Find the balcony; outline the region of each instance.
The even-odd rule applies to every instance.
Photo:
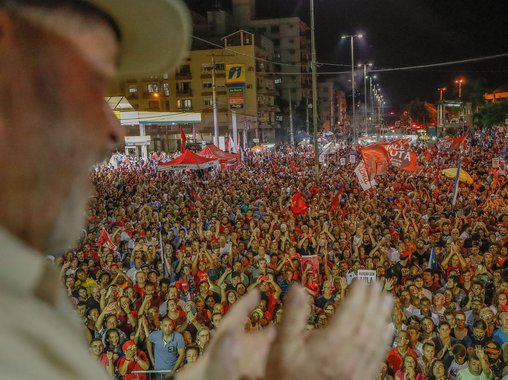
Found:
[[[184,73],[179,73],[175,74],[175,80],[191,80],[192,78],[192,74],[189,72],[182,72]]]
[[[179,89],[181,90],[177,90],[176,95],[178,97],[192,97],[193,95],[193,93],[191,89]]]

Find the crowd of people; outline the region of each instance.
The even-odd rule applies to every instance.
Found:
[[[216,330],[233,305],[251,289],[258,288],[262,298],[245,323],[245,330],[254,332],[280,323],[284,298],[292,284],[302,284],[308,294],[310,316],[306,324],[307,331],[325,327],[347,295],[359,269],[375,271],[375,278],[396,301],[391,321],[385,321],[392,343],[378,379],[501,379],[508,374],[508,188],[505,166],[492,168],[492,158],[503,156],[507,141],[504,131],[483,131],[469,137],[462,154],[462,168],[472,176],[473,184],[460,182],[456,205],[452,206],[453,181],[439,172],[457,165],[459,150],[443,150],[425,145],[417,146],[418,165],[416,173],[390,168],[386,175],[376,177],[377,186],[363,192],[353,171],[361,158],[358,149],[348,146],[326,156],[316,181],[312,151],[282,146],[268,153],[245,153],[243,164],[235,170],[199,172],[157,172],[155,161],[143,163],[132,159],[116,168],[109,165],[97,166],[91,175],[96,195],[89,201],[87,225],[75,249],[55,258],[62,280],[84,324],[92,352],[114,378],[148,379],[144,371],[177,371],[192,365],[206,350]],[[291,202],[296,192],[300,193],[308,209],[295,215]],[[344,165],[339,165],[341,157],[348,157]]]

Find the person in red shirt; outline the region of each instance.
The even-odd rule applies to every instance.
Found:
[[[122,346],[122,350],[126,354],[118,360],[117,364],[117,368],[120,375],[122,375],[124,380],[147,380],[147,374],[131,374],[132,371],[145,371],[149,369],[149,363],[146,354],[142,351],[137,349],[135,342],[131,340],[127,340]]]
[[[387,357],[387,361],[389,366],[394,373],[402,368],[403,360],[406,355],[412,355],[416,360],[417,354],[413,349],[409,347],[409,334],[405,331],[400,331],[398,335],[396,340],[397,346],[388,352]]]

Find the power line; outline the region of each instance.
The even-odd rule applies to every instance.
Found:
[[[300,68],[305,65],[278,62],[258,57],[236,51],[236,50],[225,47],[213,42],[193,35],[192,38],[224,50],[232,52],[238,55],[244,56],[256,60],[264,62],[271,63],[275,65],[291,67]]]
[[[453,65],[465,63],[477,62],[479,61],[495,59],[504,57],[508,57],[508,53],[502,53],[502,54],[480,57],[466,59],[453,61],[444,62],[412,66],[398,67],[393,68],[375,69],[369,70],[372,72],[379,72],[398,71],[418,69],[431,67],[435,67]]]

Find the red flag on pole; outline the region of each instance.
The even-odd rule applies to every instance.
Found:
[[[384,144],[373,144],[361,149],[361,154],[365,163],[366,169],[368,174],[371,179],[378,175],[386,174],[389,162],[389,156]]]
[[[116,250],[117,247],[116,246],[110,238],[109,235],[105,229],[102,229],[100,233],[99,237],[97,241],[97,246],[100,247],[105,245],[107,247],[113,250]]]
[[[307,213],[308,209],[308,207],[303,198],[299,192],[296,192],[292,198],[291,201],[291,210],[294,215],[299,215]]]
[[[463,145],[466,141],[466,136],[459,136],[461,137],[449,138],[439,142],[438,145],[439,150],[443,151],[446,150],[453,149],[457,149]]]
[[[181,144],[181,152],[182,154],[185,150],[186,140],[186,136],[181,126],[180,128]]]

